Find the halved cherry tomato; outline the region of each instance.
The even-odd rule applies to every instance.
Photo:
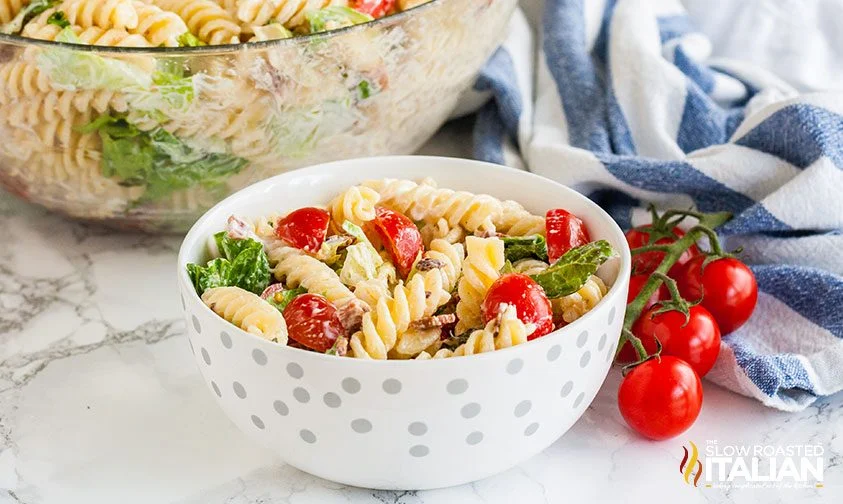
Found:
[[[564,209],[551,209],[546,214],[546,236],[548,253],[548,257],[551,264],[555,262],[570,249],[584,245],[591,241],[586,227],[582,220]]]
[[[719,354],[721,338],[720,329],[711,314],[701,305],[690,306],[688,322],[680,311],[672,311],[656,314],[657,308],[650,308],[633,324],[632,331],[641,341],[648,353],[653,353],[657,350],[656,337],[662,346],[662,354],[677,357],[688,363],[702,379],[711,369]],[[627,363],[638,359],[630,344],[626,343],[618,359],[628,357]]]
[[[627,304],[631,303],[640,292],[643,287],[649,279],[649,275],[641,275],[635,274],[630,276],[630,281],[627,300]],[[645,310],[660,300],[665,300],[670,298],[669,292],[663,283],[662,283],[646,302],[644,309]]]
[[[623,379],[618,390],[618,404],[620,412],[629,426],[642,435],[653,440],[663,440],[677,436],[689,428],[699,415],[702,406],[703,392],[700,379],[690,365],[678,358],[670,356],[651,359],[635,367]]]
[[[527,275],[512,273],[503,275],[492,284],[486,294],[482,307],[484,321],[488,322],[497,316],[500,305],[505,304],[514,304],[518,318],[526,324],[536,324],[536,329],[527,339],[532,340],[545,335],[553,330],[553,317],[551,304],[542,288]]]
[[[330,218],[329,213],[323,209],[312,207],[306,207],[295,210],[279,220],[275,229],[276,235],[295,247],[310,253],[317,253],[326,237]]]
[[[282,313],[287,325],[289,339],[313,350],[324,353],[332,347],[339,336],[344,335],[344,328],[338,316],[336,307],[323,296],[308,293],[297,296],[286,307]]]
[[[411,270],[414,263],[423,250],[423,242],[418,228],[408,217],[398,212],[381,207],[376,207],[376,216],[372,223],[381,241],[395,264],[399,274],[402,278],[406,278]]]
[[[744,324],[751,317],[757,302],[758,291],[756,280],[753,273],[743,262],[731,257],[720,258],[712,261],[703,268],[705,256],[698,256],[689,261],[677,279],[680,292],[687,300],[697,300],[702,298],[701,304],[709,310],[724,334],[729,334]]]
[[[376,19],[382,17],[392,10],[396,0],[351,0],[348,5],[355,10],[371,16]]]
[[[658,267],[664,258],[665,253],[656,251],[633,255],[632,260],[633,272],[637,274],[650,274]],[[625,235],[628,243],[631,249],[638,248],[649,244],[650,234],[652,228],[649,224],[628,230]],[[680,274],[682,266],[692,258],[700,254],[696,245],[693,245],[683,253],[675,264],[671,268],[668,275],[674,278]],[[674,242],[683,237],[685,232],[677,226],[672,229],[672,236],[662,237],[655,242],[656,245],[666,245]]]

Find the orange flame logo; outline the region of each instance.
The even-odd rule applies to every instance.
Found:
[[[679,465],[680,471],[686,484],[691,484],[690,480],[692,475],[694,476],[693,481],[693,485],[697,487],[700,478],[702,474],[702,465],[698,457],[699,454],[697,446],[690,440],[691,449],[690,453],[687,448],[683,446],[684,454],[683,458]],[[694,469],[696,469],[696,474],[694,475]]]

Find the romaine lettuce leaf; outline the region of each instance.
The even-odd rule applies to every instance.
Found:
[[[505,256],[508,261],[513,262],[523,259],[530,258],[535,258],[544,261],[548,260],[546,240],[544,236],[538,235],[533,236],[517,237],[503,237],[505,252]]]
[[[230,262],[222,258],[217,258],[210,261],[204,266],[191,263],[187,265],[187,270],[196,291],[200,296],[208,289],[228,285],[227,281],[231,265]]]
[[[199,295],[209,288],[223,286],[236,286],[257,294],[261,294],[271,281],[268,260],[261,243],[250,238],[242,239],[233,239],[226,236],[225,231],[214,235],[215,240],[222,257],[211,260],[204,266],[196,264],[187,264],[188,272]]]
[[[350,246],[345,249],[346,255],[339,273],[340,280],[347,285],[356,285],[358,282],[375,278],[378,272],[378,268],[384,263],[383,259],[368,239],[362,229],[348,220],[343,222],[342,227],[344,231],[355,238],[356,243]]]
[[[617,255],[611,245],[606,240],[600,240],[569,250],[552,265],[540,273],[531,276],[544,290],[548,298],[556,298],[565,296],[578,291],[597,270],[599,266],[609,259]]]

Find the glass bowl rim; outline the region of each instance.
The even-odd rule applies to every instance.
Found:
[[[447,0],[430,0],[412,8],[366,22],[332,30],[282,39],[274,39],[263,41],[189,47],[137,47],[103,46],[62,42],[25,37],[18,35],[0,33],[0,46],[6,45],[27,47],[32,46],[40,46],[44,48],[60,48],[76,51],[117,55],[124,54],[135,54],[157,56],[174,57],[196,55],[216,55],[235,54],[240,52],[253,50],[258,51],[276,47],[293,46],[302,43],[325,40],[368,28],[391,24],[413,15],[416,11],[420,11],[442,3]]]

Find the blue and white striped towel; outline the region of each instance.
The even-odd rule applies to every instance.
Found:
[[[782,410],[801,410],[819,397],[843,390],[843,139],[843,93],[799,94],[782,80],[744,61],[713,60],[710,41],[695,31],[679,3],[663,0],[546,0],[537,42],[525,17],[520,12],[514,17],[510,39],[489,61],[474,89],[489,92],[494,98],[479,111],[475,129],[475,150],[477,158],[525,168],[589,194],[611,212],[623,227],[645,221],[644,203],[734,212],[735,218],[721,229],[727,248],[744,247],[743,259],[751,264],[761,291],[755,314],[746,325],[724,339],[718,364],[708,376],[713,382]]]

